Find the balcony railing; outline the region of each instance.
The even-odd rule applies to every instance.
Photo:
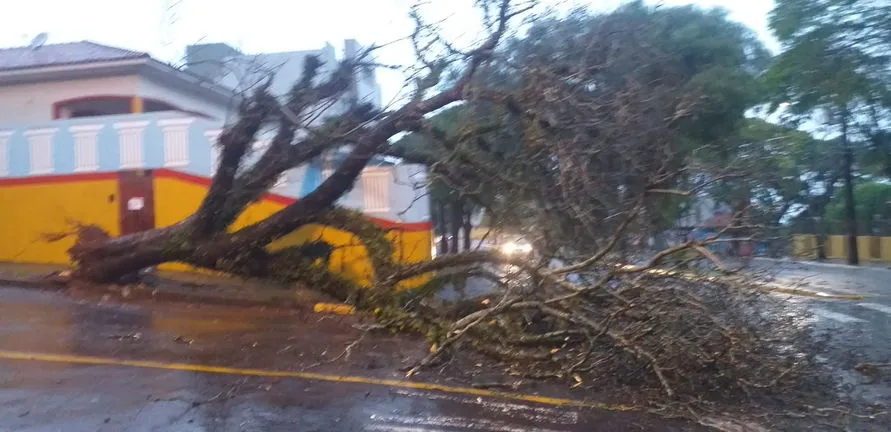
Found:
[[[0,125],[0,177],[23,177],[141,169],[167,168],[210,178],[216,168],[219,152],[214,144],[222,129],[222,124],[176,112],[158,112],[147,114],[117,115],[51,121],[34,124],[14,125]],[[423,185],[416,176],[424,170],[417,166],[382,163],[365,169],[353,190],[341,200],[341,204],[380,217],[397,220],[419,221],[428,219],[427,201],[421,198]],[[312,163],[287,171],[270,191],[277,194],[298,198],[314,189],[325,177],[320,164]],[[254,146],[261,151],[265,142],[259,140]]]
[[[148,114],[117,115],[50,121],[36,124],[14,125],[0,125],[0,174],[9,177],[23,177],[39,175],[116,171],[123,169],[177,168],[194,174],[207,176],[211,174],[211,141],[203,133],[222,127],[204,119],[188,117],[176,112],[161,112]]]

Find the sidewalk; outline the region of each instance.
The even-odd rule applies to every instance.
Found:
[[[112,300],[143,301],[166,301],[237,306],[258,306],[275,308],[311,310],[316,304],[331,302],[329,298],[311,290],[275,284],[267,281],[241,279],[222,276],[193,273],[159,271],[157,283],[150,285],[67,287],[56,275],[67,267],[59,265],[27,264],[0,262],[0,285],[14,286],[65,291],[72,297],[105,301]]]
[[[819,267],[853,269],[891,270],[891,264],[880,262],[865,261],[856,266],[849,265],[844,260],[834,259],[828,259],[823,261],[803,260],[795,259],[788,257],[780,258],[757,257],[753,260],[763,262],[796,264]]]

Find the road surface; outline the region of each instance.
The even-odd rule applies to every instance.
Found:
[[[797,263],[769,260],[755,260],[753,267],[759,271],[764,271],[774,276],[774,283],[821,294],[851,296],[851,300],[826,300],[815,297],[784,296],[789,302],[796,303],[811,315],[818,333],[829,337],[829,346],[825,353],[827,363],[836,369],[847,390],[869,403],[891,406],[891,368],[883,368],[877,377],[865,376],[855,371],[854,367],[861,363],[891,363],[891,269],[879,267],[852,267],[835,264]]]
[[[336,318],[253,309],[161,303],[139,304],[108,304],[75,300],[61,294],[0,286],[0,431],[384,431],[407,432],[464,431],[541,431],[698,430],[696,426],[635,413],[559,406],[487,395],[470,394],[459,388],[452,392],[377,383],[373,379],[401,380],[402,372],[394,366],[412,355],[396,342],[375,341],[368,355],[349,358],[350,368],[318,363],[318,358],[334,358],[352,340],[336,331],[325,333],[327,328],[337,328]],[[833,337],[825,359],[847,383],[846,389],[868,401],[888,405],[891,400],[891,371],[868,385],[852,367],[860,362],[891,362],[891,271],[765,262],[755,264],[776,274],[776,282],[833,294],[862,295],[863,299],[844,301],[805,297],[787,297],[815,320],[817,330]],[[274,376],[276,371],[319,373],[320,377]],[[343,382],[339,375],[357,377],[357,382]]]
[[[376,383],[373,379],[401,380],[402,372],[392,367],[402,354],[400,345],[384,339],[375,342],[368,353],[351,357],[347,368],[318,363],[317,358],[336,358],[332,353],[343,350],[350,340],[327,328],[338,328],[337,317],[224,307],[197,307],[179,304],[98,304],[93,301],[78,301],[57,293],[2,287],[0,291],[0,431],[93,431],[391,431],[395,432],[476,431],[596,431],[655,430],[660,431],[703,430],[695,426],[637,413],[569,407],[469,393],[459,388],[448,391],[407,387],[394,383]],[[268,376],[284,370],[321,374],[317,376]]]

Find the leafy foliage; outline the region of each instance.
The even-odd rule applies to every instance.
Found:
[[[870,221],[876,218],[883,220],[891,219],[891,184],[876,182],[864,182],[857,185],[855,189],[855,203],[859,221],[864,222]],[[827,208],[825,218],[831,220],[843,220],[844,197],[835,195]]]

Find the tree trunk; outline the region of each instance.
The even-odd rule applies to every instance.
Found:
[[[859,260],[857,242],[857,225],[856,206],[854,192],[853,166],[854,162],[853,152],[848,141],[848,133],[847,114],[845,113],[842,118],[842,132],[841,137],[844,155],[844,162],[843,170],[845,194],[845,213],[848,251],[847,256],[847,262],[851,265],[859,265]]]
[[[463,230],[464,250],[468,251],[472,249],[472,242],[471,237],[472,229],[471,218],[471,214],[469,211],[465,211],[463,217]]]
[[[438,232],[440,236],[438,244],[438,252],[441,254],[446,254],[449,252],[448,233],[448,219],[445,204],[441,201],[436,202],[438,216],[437,220],[438,228]]]
[[[454,254],[459,253],[459,238],[463,215],[462,206],[460,201],[456,201],[451,204],[451,216],[450,220],[451,236],[451,243],[450,252]]]
[[[818,261],[825,261],[827,258],[825,243],[826,245],[826,236],[821,232],[816,234],[817,258]]]

